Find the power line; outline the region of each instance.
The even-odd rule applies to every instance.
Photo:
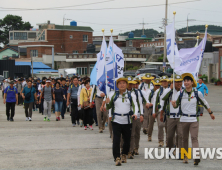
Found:
[[[0,7],[4,10],[0,10],[3,11],[19,11],[34,10],[74,10],[78,11],[85,10],[112,10],[127,9],[145,8],[152,7],[162,6],[166,4],[157,4],[155,5],[150,5],[144,6],[146,5],[140,6],[128,7],[112,8],[99,8],[95,9],[97,8],[93,9],[89,8],[87,9],[65,9],[53,8],[43,9],[45,8],[39,9],[26,9],[24,8],[25,9],[14,8],[14,10],[12,10],[9,8]],[[200,1],[202,0],[190,0],[192,1],[188,1],[180,2],[172,3],[169,5],[178,4],[187,3],[191,2]],[[8,10],[9,9],[11,10]]]

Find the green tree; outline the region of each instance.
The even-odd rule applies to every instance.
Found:
[[[26,22],[22,21],[22,17],[14,15],[8,14],[10,15],[6,15],[3,19],[0,19],[0,43],[4,44],[5,45],[9,43],[9,31],[14,30],[28,30],[33,27],[31,25],[29,22]]]

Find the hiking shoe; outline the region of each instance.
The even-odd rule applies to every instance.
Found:
[[[151,142],[152,140],[152,138],[149,134],[148,138],[148,142]]]
[[[202,112],[200,115],[201,116],[203,116]]]
[[[109,126],[108,125],[107,121],[105,124],[105,127]]]
[[[50,122],[50,119],[48,117],[47,121]]]
[[[126,154],[123,154],[122,157],[122,163],[127,163],[127,161]]]
[[[93,130],[92,124],[91,126],[88,127],[92,130]]]
[[[58,121],[58,117],[56,117],[56,121]]]
[[[35,109],[32,110],[35,111]]]
[[[115,165],[117,166],[121,166],[121,160],[118,156],[115,161]]]
[[[183,163],[187,163],[186,164],[188,163],[188,158],[185,156],[184,155]]]
[[[58,121],[60,121],[60,117],[58,117]]]
[[[29,117],[29,121],[32,121],[32,119],[33,118]]]
[[[143,133],[146,134],[147,134],[147,130],[145,129],[143,129]]]
[[[14,121],[14,119],[12,118],[10,118],[10,121]]]
[[[80,123],[80,127],[84,126],[83,125],[83,121],[81,119]]]
[[[99,130],[99,133],[103,133],[103,131],[101,127]]]
[[[195,159],[194,161],[194,165],[198,165],[200,161],[200,159]]]
[[[78,119],[77,121],[77,125],[80,125],[80,123]]]
[[[74,127],[77,125],[74,123],[71,125]]]
[[[44,117],[44,121],[48,120],[46,119],[48,118]]]
[[[64,116],[62,116],[62,119],[64,119]]]
[[[11,118],[7,117],[7,121],[11,120],[9,119]]]
[[[38,109],[35,110],[38,111]]]
[[[26,121],[30,120],[28,119],[30,118],[26,117]]]
[[[87,126],[86,127],[85,125],[84,130],[87,130]]]
[[[128,159],[134,159],[133,155],[131,155],[133,154],[129,152],[128,155]]]
[[[164,146],[164,142],[160,141],[162,142],[159,142],[159,147],[163,147]]]
[[[134,153],[135,155],[139,155],[138,149],[136,149],[138,148],[134,149]]]

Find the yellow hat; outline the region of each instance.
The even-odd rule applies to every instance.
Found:
[[[127,84],[128,86],[128,79],[123,77],[120,78],[116,80],[116,84],[117,86],[120,81],[125,81]]]
[[[196,81],[191,73],[185,73],[183,74],[182,75],[182,79],[183,79],[187,76],[191,78],[193,81],[193,86],[191,87],[196,87],[197,85]]]
[[[155,86],[161,85],[160,79],[158,78],[157,78],[153,81],[152,81]]]
[[[183,78],[179,75],[175,74],[174,77],[174,81],[179,82],[179,81],[183,81]],[[173,73],[171,77],[172,79],[173,82]]]
[[[160,77],[160,81],[168,81],[168,76],[164,75],[165,76]]]
[[[136,84],[138,82],[133,81],[133,77],[132,76],[128,76],[126,77],[128,81],[128,84]]]
[[[150,73],[146,73],[141,79],[151,80],[155,78],[153,77],[152,76]]]
[[[139,78],[134,78],[133,81],[134,81],[139,84],[140,84],[141,80],[140,82]]]

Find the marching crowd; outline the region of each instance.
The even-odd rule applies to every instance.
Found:
[[[32,121],[32,111],[38,111],[44,116],[43,121],[50,121],[52,111],[56,116],[56,121],[65,118],[65,113],[70,112],[72,126],[80,125],[80,127],[84,126],[84,130],[88,129],[93,130],[93,124],[99,127],[99,133],[103,133],[105,126],[109,126],[109,131],[113,144],[113,155],[116,166],[120,166],[122,163],[126,163],[127,159],[134,159],[135,155],[139,155],[138,148],[139,150],[140,133],[142,128],[143,133],[147,135],[148,142],[152,141],[152,134],[155,120],[157,121],[158,131],[158,147],[163,147],[165,143],[167,148],[184,148],[188,150],[189,133],[191,134],[192,148],[199,148],[198,140],[199,116],[203,116],[203,107],[207,110],[212,119],[216,119],[209,105],[204,96],[208,94],[208,90],[202,79],[197,83],[192,74],[186,73],[181,76],[176,74],[174,78],[169,78],[165,76],[158,78],[153,77],[148,73],[140,79],[142,80],[128,76],[117,79],[116,84],[119,90],[115,91],[107,87],[106,94],[100,90],[98,86],[91,86],[89,77],[80,78],[74,75],[71,79],[62,77],[56,79],[43,77],[41,81],[39,78],[22,78],[15,80],[5,79],[2,88],[2,93],[6,107],[6,115],[8,121],[14,121],[15,111],[15,105],[24,106],[26,121]],[[194,165],[198,165],[201,159],[194,159]],[[188,159],[185,155],[183,162],[188,164]],[[174,79],[175,87],[172,84]]]

